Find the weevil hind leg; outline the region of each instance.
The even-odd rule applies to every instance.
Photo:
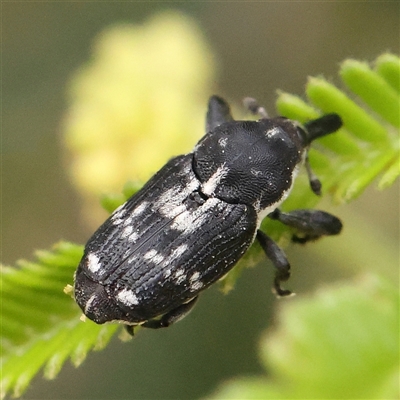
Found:
[[[197,301],[198,297],[197,295],[196,297],[165,314],[161,318],[149,320],[141,326],[152,329],[156,329],[163,328],[167,327],[176,322],[182,319],[187,315],[188,315],[193,308]]]
[[[285,254],[281,248],[268,236],[259,229],[257,232],[257,239],[259,242],[266,255],[271,261],[276,269],[274,281],[274,289],[277,295],[283,297],[293,293],[289,290],[281,288],[281,282],[287,281],[290,276],[290,265]]]
[[[315,240],[323,236],[336,235],[341,232],[342,226],[340,219],[333,215],[320,210],[313,210],[301,209],[288,212],[283,212],[277,209],[267,216],[272,219],[279,220],[280,222],[297,230],[298,234],[294,234],[292,237],[292,241],[298,243],[304,243]]]
[[[215,128],[225,122],[232,121],[233,119],[230,110],[229,104],[225,100],[218,96],[214,95],[214,96],[210,97],[208,104],[208,109],[206,117],[206,132],[210,132]]]

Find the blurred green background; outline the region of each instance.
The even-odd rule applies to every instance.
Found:
[[[256,97],[273,115],[276,89],[302,95],[307,75],[323,74],[340,85],[337,75],[338,63],[348,57],[371,61],[384,51],[400,52],[400,13],[398,2],[354,3],[329,2],[225,3],[197,2],[183,3],[16,3],[2,3],[2,263],[13,264],[18,257],[30,258],[34,249],[47,248],[60,239],[84,243],[92,231],[81,219],[81,199],[69,181],[61,143],[61,123],[67,108],[66,89],[73,73],[89,59],[94,38],[105,28],[118,22],[141,23],[160,10],[172,9],[189,15],[197,22],[216,57],[218,72],[213,91],[238,101],[245,96]],[[133,341],[122,344],[116,337],[104,352],[91,354],[78,370],[67,364],[56,380],[49,382],[38,377],[24,396],[25,399],[189,399],[207,395],[223,380],[239,375],[257,374],[261,371],[257,357],[257,342],[263,330],[273,325],[273,311],[277,302],[270,290],[272,275],[270,265],[246,270],[232,293],[223,297],[216,286],[203,294],[194,312],[182,322],[164,331],[141,331]],[[323,283],[351,276],[359,270],[388,269],[383,260],[399,259],[399,182],[389,190],[380,193],[371,188],[350,206],[332,207],[326,199],[323,205],[345,220],[345,228],[340,238],[330,238],[303,248],[288,247],[287,252],[294,270],[290,286],[300,295]],[[362,255],[359,259],[343,260],[336,253],[325,259],[332,243],[336,248],[345,247],[354,241],[354,235],[370,240],[356,250]]]

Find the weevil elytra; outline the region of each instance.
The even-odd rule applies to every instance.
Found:
[[[76,301],[87,317],[99,324],[114,321],[126,323],[131,334],[135,325],[151,328],[165,327],[182,318],[192,309],[200,293],[227,273],[239,260],[256,238],[276,269],[274,288],[279,296],[289,295],[290,291],[282,288],[281,283],[290,277],[290,265],[284,253],[272,239],[258,228],[265,217],[272,218],[298,230],[292,240],[303,243],[327,235],[335,235],[341,231],[342,225],[337,217],[319,210],[297,210],[286,213],[280,212],[279,207],[289,194],[301,166],[305,164],[312,191],[320,195],[321,184],[309,167],[307,154],[310,144],[317,138],[335,132],[343,125],[338,114],[328,114],[302,125],[283,117],[270,118],[254,99],[246,99],[245,104],[250,111],[261,116],[257,121],[233,120],[228,103],[218,96],[212,96],[209,101],[206,122],[206,134],[190,153],[173,158],[145,184],[143,188],[115,211],[92,236],[86,245],[83,257],[76,272],[74,291]]]

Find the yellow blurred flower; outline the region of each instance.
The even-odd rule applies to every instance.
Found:
[[[92,212],[100,194],[109,191],[120,191],[127,180],[134,179],[146,180],[172,156],[188,152],[204,133],[204,122],[207,100],[210,95],[214,72],[214,58],[195,22],[179,13],[168,12],[157,15],[142,25],[117,25],[102,32],[94,43],[92,60],[74,75],[70,87],[71,103],[65,119],[64,130],[64,139],[70,162],[71,179],[85,199],[85,209]]]

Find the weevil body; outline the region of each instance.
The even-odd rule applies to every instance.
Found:
[[[165,327],[185,316],[195,303],[199,293],[224,276],[240,259],[256,238],[276,268],[274,287],[278,295],[286,295],[291,293],[279,284],[289,278],[290,266],[283,251],[259,228],[263,219],[268,216],[296,229],[299,234],[293,236],[294,241],[303,242],[339,233],[342,226],[340,220],[326,212],[315,210],[299,210],[288,213],[281,212],[278,207],[288,197],[301,164],[306,164],[312,190],[319,195],[320,184],[309,168],[307,156],[308,147],[315,138],[334,132],[341,127],[341,119],[335,114],[329,114],[308,123],[303,128],[293,121],[282,117],[268,118],[264,110],[253,99],[247,99],[247,106],[252,112],[262,115],[258,121],[233,121],[227,102],[214,95],[209,102],[206,123],[206,135],[200,140],[191,153],[173,158],[136,194],[114,212],[94,234],[88,242],[75,276],[75,299],[87,317],[100,324],[111,321],[126,323],[131,334],[135,325],[153,328]]]

